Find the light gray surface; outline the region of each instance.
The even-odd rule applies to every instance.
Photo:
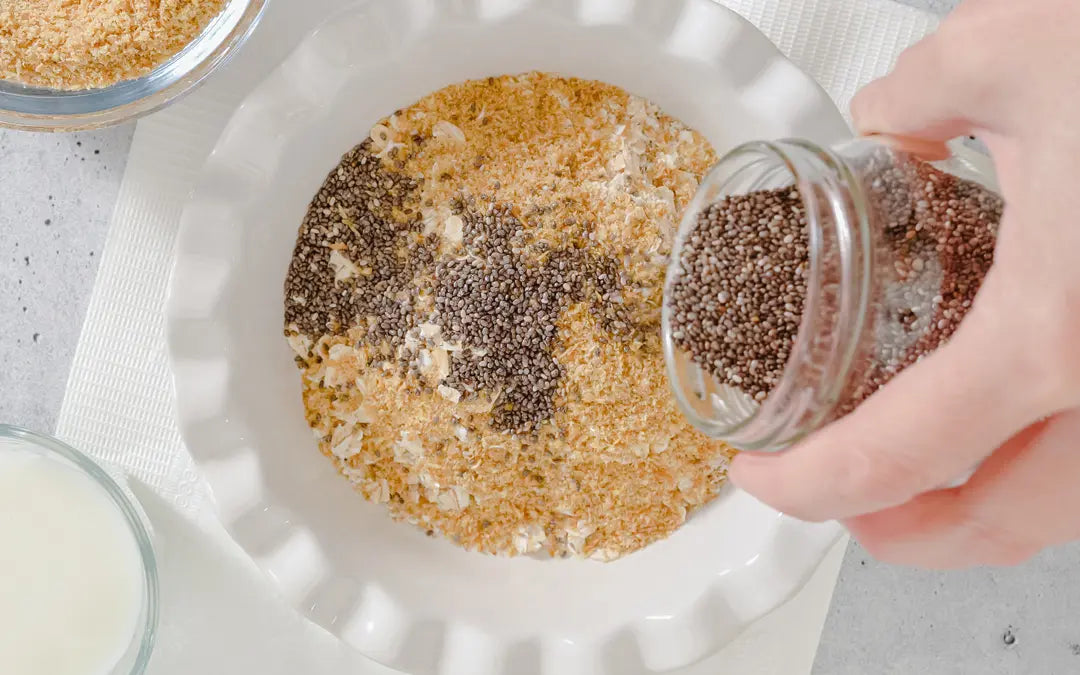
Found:
[[[1080,672],[1080,544],[1045,552],[1019,568],[940,573],[897,568],[875,563],[854,543],[847,552],[823,634],[814,671],[815,675],[1074,675]]]
[[[945,14],[957,6],[961,0],[895,0],[900,3],[939,14]]]
[[[854,542],[849,546],[825,626],[813,673],[819,675],[1080,675],[1080,543],[1045,552],[1020,568],[940,573],[898,568],[876,563]],[[943,14],[955,8],[961,0],[896,0],[902,3]]]
[[[49,433],[54,427],[110,218],[121,181],[134,126],[128,125],[98,132],[35,135],[0,129],[0,420]]]
[[[815,668],[815,675],[1080,675],[1080,546],[1075,545],[1046,553],[1027,565],[1012,570],[981,570],[944,574],[892,568],[872,561],[854,543],[848,552],[824,632]],[[0,130],[0,420],[51,432],[55,422],[131,138],[131,125],[107,131],[64,136],[35,136]],[[907,0],[907,4],[942,12],[956,4],[955,0]]]

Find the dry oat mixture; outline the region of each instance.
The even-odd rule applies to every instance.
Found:
[[[647,101],[602,83],[532,73],[450,85],[373,126],[370,137],[346,155],[315,197],[302,225],[285,287],[285,331],[303,374],[305,412],[323,451],[369,500],[387,504],[392,514],[471,549],[504,554],[548,553],[610,560],[664,537],[684,522],[689,512],[713,498],[724,478],[730,449],[695,432],[674,407],[666,380],[658,332],[664,269],[680,213],[716,156],[705,139]]]
[[[35,86],[72,90],[102,87],[145,75],[180,51],[197,36],[224,7],[226,0],[0,0],[0,78]]]

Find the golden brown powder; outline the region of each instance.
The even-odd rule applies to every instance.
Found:
[[[613,336],[584,300],[569,304],[560,315],[553,355],[562,370],[555,398],[555,414],[532,435],[493,429],[491,409],[503,404],[502,391],[485,391],[473,399],[447,387],[447,375],[461,352],[476,346],[449,342],[440,326],[423,323],[408,335],[394,358],[387,358],[388,346],[365,345],[366,326],[378,317],[359,317],[356,326],[341,335],[305,336],[292,327],[286,330],[303,370],[305,409],[323,450],[368,499],[386,504],[394,516],[448,537],[467,548],[494,553],[547,553],[613,559],[669,535],[694,510],[716,497],[732,450],[697,433],[679,414],[669,394],[657,327],[664,270],[677,219],[716,156],[703,138],[646,101],[607,84],[535,73],[462,83],[440,90],[375,125],[370,138],[385,168],[412,178],[420,185],[414,199],[427,230],[440,236],[439,259],[467,256],[460,243],[461,220],[451,205],[464,202],[512,204],[530,240],[521,252],[539,257],[556,248],[586,249],[616,261],[628,280],[619,299],[633,319],[634,331]],[[419,351],[427,367],[417,374],[398,366],[407,350]],[[422,315],[429,299],[422,294],[415,305]]]
[[[626,305],[640,317],[658,324],[666,254],[672,244],[678,220],[704,174],[717,158],[702,136],[659,110],[655,104],[606,83],[528,73],[448,86],[375,126],[371,134],[377,149],[409,175],[424,179],[424,217],[435,223],[445,222],[451,202],[463,193],[479,197],[497,193],[498,199],[518,205],[534,239],[564,245],[589,234],[613,257],[623,262],[634,283],[624,293]],[[418,144],[411,140],[417,137],[432,140]]]
[[[189,44],[225,6],[225,0],[0,0],[0,79],[15,81],[34,86],[71,90],[102,87],[145,75]]]

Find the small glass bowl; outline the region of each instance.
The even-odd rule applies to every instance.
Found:
[[[79,471],[99,485],[117,508],[129,526],[139,552],[143,574],[142,606],[128,648],[108,675],[142,675],[145,671],[153,650],[158,624],[159,602],[159,582],[155,555],[146,519],[134,498],[91,458],[56,439],[14,426],[0,424],[0,452],[13,450],[33,453],[65,464]]]
[[[71,91],[34,87],[7,80],[0,80],[0,127],[34,131],[75,131],[102,127],[122,123],[150,113],[170,104],[192,90],[241,47],[250,35],[261,15],[268,0],[230,0],[219,15],[184,49],[143,77],[122,81],[104,88]]]

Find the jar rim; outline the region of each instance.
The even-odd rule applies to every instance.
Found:
[[[790,445],[816,426],[805,419],[812,410],[814,418],[823,418],[837,401],[856,355],[856,343],[866,321],[869,304],[871,269],[869,221],[859,182],[839,157],[814,143],[799,139],[745,142],[725,155],[709,172],[685,211],[673,244],[665,282],[662,315],[662,341],[669,382],[679,407],[695,427],[712,437],[722,438],[741,450],[778,450]],[[722,383],[695,363],[676,345],[671,328],[671,288],[681,274],[682,250],[700,212],[723,197],[787,185],[798,189],[807,214],[810,242],[808,292],[798,330],[780,381],[761,402],[752,400],[747,394]],[[841,332],[838,352],[830,357],[829,375],[812,388],[800,387],[792,374],[799,367],[800,357],[816,328],[812,324],[821,308],[817,288],[822,279],[822,214],[833,220],[841,241],[842,305],[836,321]],[[823,204],[812,188],[831,172],[836,184]],[[838,202],[836,196],[844,190],[855,193],[849,201]]]

